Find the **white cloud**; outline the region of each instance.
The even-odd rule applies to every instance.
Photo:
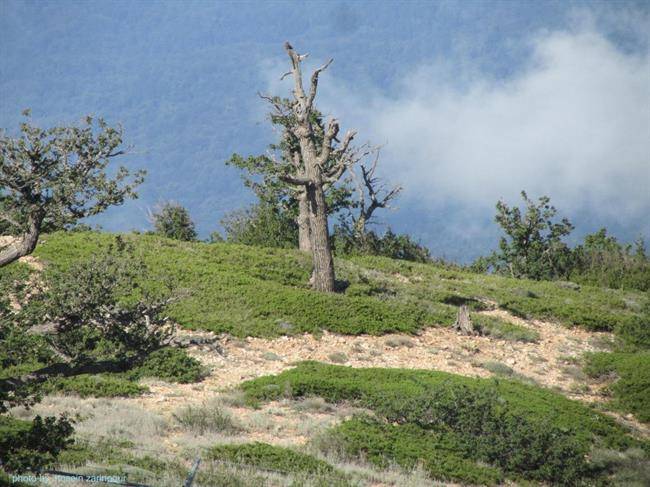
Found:
[[[591,27],[573,32],[546,32],[531,39],[532,57],[521,71],[505,80],[498,80],[472,72],[459,72],[462,83],[456,81],[449,66],[426,65],[406,75],[398,90],[389,94],[353,89],[330,77],[322,84],[321,103],[348,124],[360,128],[360,135],[377,143],[386,143],[383,168],[407,187],[409,196],[430,204],[452,201],[476,209],[491,208],[499,197],[515,202],[520,189],[525,189],[532,195],[547,194],[564,212],[585,211],[611,217],[614,213],[630,219],[642,218],[650,212],[650,59],[647,53],[624,53]]]

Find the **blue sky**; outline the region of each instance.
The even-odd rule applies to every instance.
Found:
[[[360,140],[384,145],[382,167],[387,178],[407,188],[396,210],[381,219],[397,230],[412,233],[437,254],[464,261],[495,247],[497,231],[492,221],[496,199],[503,198],[514,203],[521,188],[536,196],[547,193],[564,214],[577,224],[577,235],[605,226],[627,241],[643,234],[649,240],[650,134],[649,2],[486,1],[404,2],[264,2],[60,1],[20,2],[0,0],[0,126],[15,131],[23,108],[31,107],[35,121],[44,124],[75,122],[88,112],[122,124],[133,153],[121,162],[133,168],[145,167],[150,172],[139,200],[114,209],[96,219],[108,230],[147,229],[147,210],[162,200],[174,199],[189,208],[203,237],[216,228],[221,216],[252,201],[235,172],[222,164],[232,153],[257,154],[273,139],[256,91],[286,92],[287,86],[278,81],[286,65],[282,45],[286,39],[316,62],[331,56],[336,60],[322,79],[319,106],[326,113],[338,116],[344,128],[358,128]]]

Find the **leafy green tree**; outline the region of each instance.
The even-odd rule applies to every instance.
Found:
[[[143,181],[144,171],[137,171],[129,182],[130,172],[123,166],[119,166],[112,177],[107,172],[110,161],[126,152],[119,148],[122,144],[122,129],[110,127],[102,118],[96,120],[89,116],[81,126],[58,126],[47,129],[38,128],[29,123],[29,119],[20,125],[21,137],[12,139],[4,131],[0,131],[0,218],[13,234],[20,236],[15,242],[0,251],[0,267],[34,251],[40,234],[48,227],[60,228],[77,223],[80,219],[100,213],[112,206],[122,204],[126,198],[136,198],[135,188]],[[29,118],[29,111],[25,111],[24,115]]]
[[[188,210],[179,204],[174,202],[167,202],[157,211],[150,216],[155,229],[155,233],[170,238],[183,241],[196,241],[197,235],[194,222],[192,221]]]
[[[269,247],[294,248],[298,245],[298,225],[292,212],[281,207],[260,203],[247,209],[234,211],[227,215],[220,221],[226,232],[226,238],[228,242]]]
[[[637,289],[643,291],[650,291],[650,260],[647,256],[643,239],[638,239],[634,245],[623,245],[613,236],[609,236],[606,229],[602,228],[597,232],[586,236],[583,244],[579,245],[574,249],[570,276],[572,280],[580,283],[617,288]]]
[[[333,240],[336,253],[346,255],[365,254],[382,256],[396,259],[420,262],[428,262],[432,261],[429,249],[414,240],[407,234],[395,234],[389,227],[383,235],[371,230],[364,231],[363,238],[359,238],[356,227],[350,225],[346,220],[334,227]]]
[[[562,238],[570,234],[574,227],[565,217],[559,222],[554,221],[557,211],[550,203],[550,198],[546,196],[540,197],[537,203],[529,199],[525,191],[521,193],[526,208],[510,207],[502,200],[496,204],[497,212],[495,219],[506,234],[499,241],[499,251],[493,257],[492,263],[497,271],[519,278],[542,279],[551,279],[566,276],[570,265],[571,253]]]

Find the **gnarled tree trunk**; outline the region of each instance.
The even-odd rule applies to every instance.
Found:
[[[327,212],[324,193],[322,185],[310,185],[307,192],[309,205],[309,218],[311,233],[314,271],[312,277],[312,284],[315,290],[330,292],[335,289],[335,277],[333,261],[328,228]]]
[[[35,214],[30,216],[28,219],[26,232],[16,241],[0,252],[0,267],[4,266],[22,257],[30,254],[33,252],[37,245],[43,218],[42,213],[39,211]]]

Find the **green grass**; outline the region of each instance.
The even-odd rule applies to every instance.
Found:
[[[295,368],[275,376],[262,377],[243,383],[241,387],[252,405],[282,397],[299,398],[319,396],[331,403],[348,401],[371,410],[386,422],[363,422],[341,427],[340,431],[350,433],[345,447],[349,452],[372,456],[377,464],[393,461],[407,467],[417,459],[421,459],[432,475],[442,478],[473,482],[467,475],[487,476],[480,481],[491,484],[504,475],[556,482],[568,481],[589,473],[590,466],[584,462],[584,454],[596,446],[618,450],[642,446],[650,451],[650,446],[633,438],[611,418],[584,405],[548,390],[514,381],[469,378],[447,373],[405,369],[353,368],[304,361]],[[493,471],[480,469],[476,461],[496,462],[502,470]],[[364,447],[365,437],[370,442]]]
[[[377,257],[353,257],[335,260],[337,278],[348,283],[344,293],[324,294],[311,291],[308,286],[311,265],[309,257],[298,251],[262,248],[222,243],[214,244],[180,242],[149,235],[127,236],[144,256],[155,276],[143,286],[155,288],[170,280],[178,287],[188,289],[190,294],[169,308],[170,315],[184,327],[230,333],[237,336],[273,336],[290,333],[317,332],[324,329],[346,334],[402,332],[413,333],[428,325],[451,325],[454,321],[458,304],[468,304],[472,310],[487,309],[486,299],[522,317],[554,320],[569,325],[579,325],[596,330],[609,330],[648,315],[649,297],[644,293],[582,286],[579,290],[567,288],[554,283],[520,280],[453,270],[432,264],[422,264]],[[107,233],[86,232],[82,233],[60,233],[44,236],[34,255],[53,265],[64,268],[74,261],[106,247],[114,237]],[[520,332],[512,328],[503,332],[504,338]]]
[[[611,374],[615,374],[616,378],[609,388],[612,395],[612,400],[609,405],[615,409],[634,414],[639,421],[650,422],[650,351],[634,353],[618,352],[611,353],[601,352],[587,355],[585,371],[590,377],[599,377]]]

